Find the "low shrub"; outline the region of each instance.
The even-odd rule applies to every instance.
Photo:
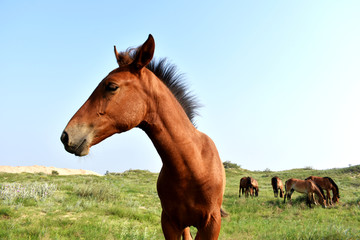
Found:
[[[85,184],[80,184],[75,187],[74,190],[77,195],[84,198],[91,198],[99,201],[103,201],[112,200],[116,199],[118,192],[115,188],[115,187],[110,184],[102,183],[89,183]]]
[[[14,202],[20,202],[27,199],[32,199],[36,201],[42,200],[52,195],[56,190],[56,186],[53,184],[43,183],[39,183],[35,182],[33,183],[22,184],[18,183],[9,183],[1,184],[0,187],[0,199],[4,200],[6,202],[10,203],[10,204]]]
[[[233,163],[229,161],[227,161],[223,162],[223,164],[225,169],[230,169],[230,168],[234,169],[238,169],[242,166],[235,164],[237,163]]]

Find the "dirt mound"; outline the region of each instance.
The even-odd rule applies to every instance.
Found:
[[[19,166],[15,167],[9,166],[0,166],[0,172],[13,173],[23,173],[21,172],[30,173],[39,173],[52,174],[52,171],[56,171],[61,175],[93,175],[102,176],[102,175],[92,171],[79,169],[71,169],[63,168],[49,167],[34,165],[32,166]]]

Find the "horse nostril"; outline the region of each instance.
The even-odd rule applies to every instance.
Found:
[[[69,140],[68,133],[67,135],[66,131],[63,131],[62,135],[61,136],[61,141],[64,145],[68,145]]]

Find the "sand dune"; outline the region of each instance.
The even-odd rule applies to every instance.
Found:
[[[23,173],[21,172],[30,173],[39,173],[52,174],[52,171],[56,171],[61,175],[93,175],[102,176],[102,175],[92,171],[79,169],[71,169],[63,168],[49,167],[34,165],[32,166],[19,166],[15,167],[9,166],[0,166],[0,172],[13,173]]]

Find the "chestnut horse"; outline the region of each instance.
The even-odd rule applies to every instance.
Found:
[[[155,41],[150,34],[148,38],[140,47],[119,54],[114,46],[115,54],[119,67],[108,74],[99,84],[88,99],[70,120],[62,134],[61,139],[67,151],[78,156],[83,156],[88,154],[90,147],[117,133],[121,133],[137,127],[143,130],[151,140],[161,158],[163,165],[158,177],[157,188],[162,208],[161,223],[165,239],[180,239],[182,234],[185,239],[191,239],[189,226],[195,226],[198,231],[195,239],[218,239],[221,225],[221,217],[226,214],[221,208],[225,185],[225,173],[224,168],[215,145],[209,137],[195,128],[191,121],[196,111],[197,106],[193,97],[189,95],[174,66],[168,65],[164,59],[157,62],[152,60],[155,48]]]
[[[244,177],[240,179],[239,190],[239,197],[241,197],[241,193],[243,196],[245,192],[245,197],[248,197],[250,192],[251,197],[252,196],[254,196],[254,192],[255,192],[255,196],[258,196],[258,190],[259,192],[258,183],[254,178],[250,177]]]
[[[329,177],[321,177],[311,176],[305,179],[307,180],[309,179],[315,182],[318,185],[325,190],[326,190],[326,200],[329,205],[332,205],[333,201],[334,203],[338,203],[340,198],[339,190],[337,184]],[[333,194],[333,198],[331,200],[330,191],[331,190]]]
[[[273,186],[274,197],[278,197],[280,191],[280,198],[284,197],[283,196],[283,184],[280,178],[276,176],[271,179],[272,188]]]
[[[285,203],[287,197],[291,204],[291,196],[295,190],[296,191],[300,193],[308,194],[307,195],[307,202],[310,208],[311,208],[311,201],[315,201],[314,196],[315,193],[318,197],[320,203],[324,208],[326,207],[326,203],[323,191],[320,186],[316,185],[312,180],[305,180],[290,178],[292,179],[288,179],[285,183],[285,188],[284,203]]]
[[[255,195],[257,198],[259,190],[258,183],[254,178],[250,177],[250,184],[251,182],[250,189],[250,195],[253,196]]]

